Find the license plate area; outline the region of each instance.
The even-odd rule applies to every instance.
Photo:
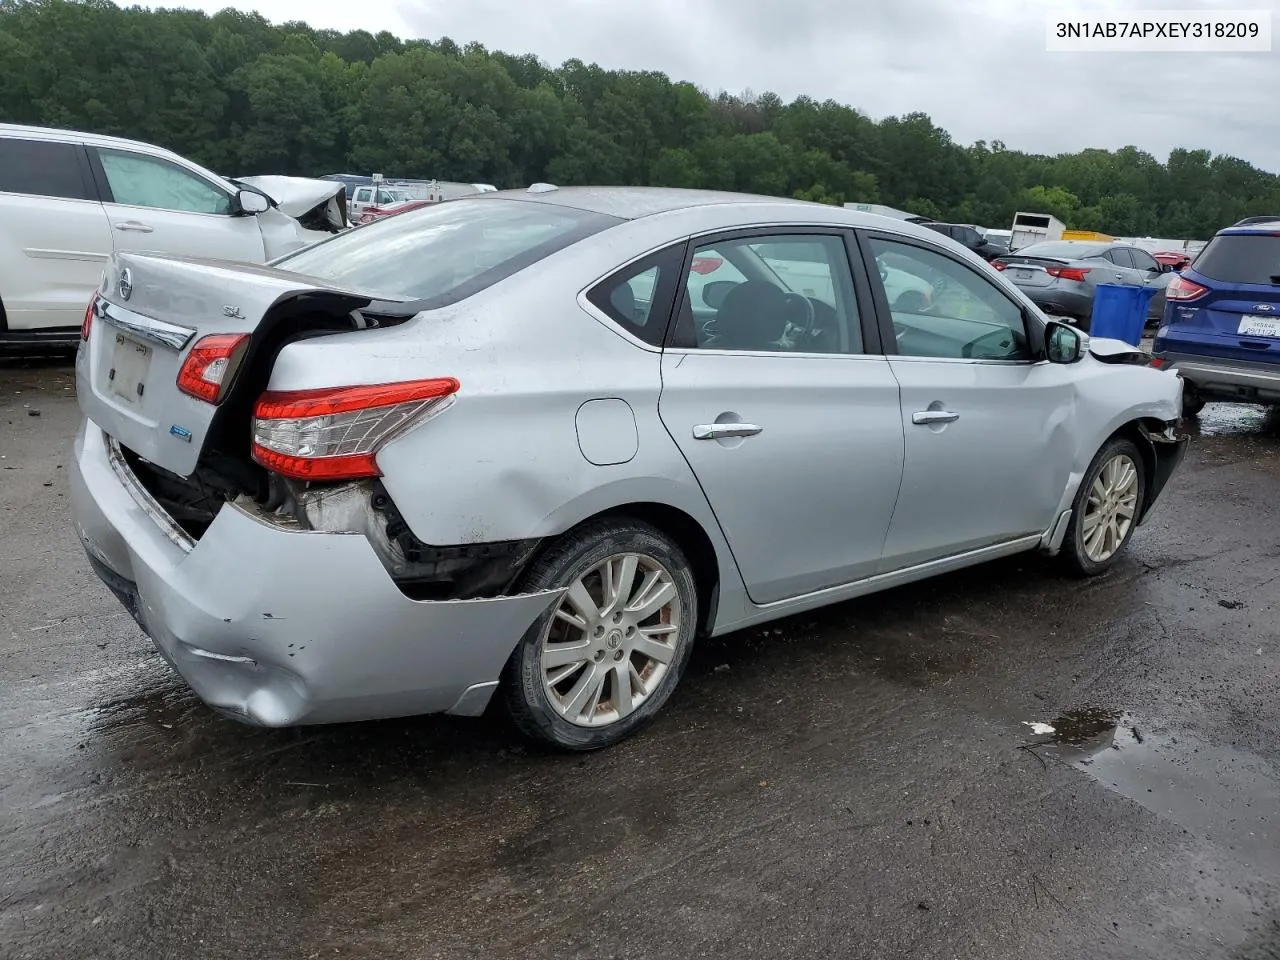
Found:
[[[1018,269],[1014,271],[1015,277],[1020,280],[1030,280],[1033,276],[1033,271],[1028,269]]]
[[[113,395],[132,404],[138,404],[144,396],[152,355],[152,348],[121,333],[115,333],[111,351],[111,364],[107,373],[108,387]]]
[[[1241,336],[1280,338],[1280,318],[1265,317],[1249,315],[1242,318],[1239,324],[1237,333]]]

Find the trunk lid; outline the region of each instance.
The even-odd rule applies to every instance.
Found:
[[[138,255],[117,255],[108,265],[99,292],[101,299],[87,342],[82,343],[76,359],[77,399],[84,414],[113,438],[148,461],[182,477],[192,475],[218,407],[182,392],[176,384],[180,368],[196,343],[209,334],[255,334],[275,305],[302,294],[343,294],[321,281],[261,266]],[[373,298],[348,291],[352,310],[366,304]]]
[[[1196,343],[1196,353],[1235,360],[1280,362],[1280,236],[1269,233],[1242,231],[1218,235],[1183,275],[1187,280],[1206,288],[1205,294],[1191,301],[1170,301],[1166,312],[1167,340]]]
[[[1007,278],[1017,286],[1026,288],[1047,287],[1055,284],[1058,280],[1047,272],[1046,267],[1060,267],[1068,265],[1071,261],[1063,259],[1030,257],[1011,254],[1001,256],[996,259],[1005,266],[1002,271]]]

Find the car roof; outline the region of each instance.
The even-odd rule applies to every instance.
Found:
[[[1216,236],[1265,235],[1275,234],[1280,231],[1280,219],[1276,219],[1242,225],[1235,225],[1219,230]]]
[[[818,208],[830,211],[838,207],[787,198],[708,190],[656,187],[565,187],[539,192],[524,190],[505,190],[475,195],[475,199],[518,199],[563,206],[628,220],[639,219],[664,213],[704,206],[743,203],[759,204],[764,203],[795,207],[808,212]]]
[[[98,146],[115,146],[150,152],[172,153],[164,148],[145,142],[116,137],[63,129],[0,123],[0,136],[9,136],[69,142],[83,142]]]

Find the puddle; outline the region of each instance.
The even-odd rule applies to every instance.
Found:
[[[1088,710],[1071,714],[1045,745],[1046,749],[1107,788],[1194,834],[1228,848],[1236,860],[1272,874],[1280,869],[1280,772],[1267,760],[1228,745],[1212,743],[1189,733],[1155,729],[1147,722],[1118,711]]]
[[[1246,404],[1209,403],[1197,418],[1184,420],[1184,428],[1191,434],[1207,437],[1214,436],[1243,436],[1247,435],[1280,436],[1280,409]]]

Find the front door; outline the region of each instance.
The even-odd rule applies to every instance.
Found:
[[[929,244],[869,233],[865,238],[881,313],[892,321],[884,330],[892,370],[900,386],[905,455],[903,482],[886,541],[882,573],[1046,531],[1052,524],[1073,463],[1074,390],[1069,367],[1033,360],[1022,307],[976,268]],[[893,307],[877,274],[891,278],[903,273],[928,286],[927,296],[914,305]]]
[[[903,450],[897,384],[885,357],[866,352],[872,312],[865,292],[863,310],[855,293],[846,238],[839,232],[796,231],[775,234],[745,233],[694,242],[685,267],[677,322],[662,361],[661,419],[701,484],[742,574],[750,598],[759,605],[775,602],[872,575],[877,567],[901,477]]]
[[[258,263],[265,261],[263,238],[256,216],[234,215],[234,198],[224,188],[167,159],[125,150],[92,148],[98,157],[110,195],[104,206],[110,223],[116,251]]]

